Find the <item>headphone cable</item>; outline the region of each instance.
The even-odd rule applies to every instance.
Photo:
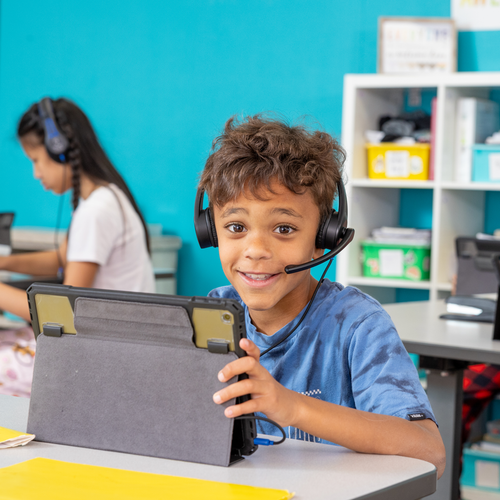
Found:
[[[258,421],[258,420],[270,423],[279,429],[283,437],[280,440],[276,441],[260,438],[254,438],[254,444],[260,445],[259,444],[267,446],[272,445],[278,445],[282,443],[286,440],[286,435],[284,429],[276,422],[266,417],[258,416],[252,414],[248,414],[233,418],[236,420],[251,420]]]
[[[54,233],[54,243],[58,264],[57,278],[63,281],[64,279],[64,267],[62,259],[60,252],[59,238],[58,238],[61,222],[62,210],[64,195],[64,190],[66,178],[66,169],[63,164],[63,177],[61,190],[62,192],[60,196],[56,220],[56,225]]]
[[[299,321],[291,331],[283,338],[278,342],[265,350],[261,354],[260,352],[260,357],[264,356],[264,355],[281,344],[291,336],[297,329],[303,321],[308,313],[314,300],[321,285],[324,282],[325,276],[333,260],[334,259],[330,259],[318,283],[308,304],[306,309],[301,317]]]

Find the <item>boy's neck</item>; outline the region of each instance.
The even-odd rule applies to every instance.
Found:
[[[274,334],[294,319],[304,308],[312,297],[318,281],[311,276],[306,287],[295,290],[284,298],[270,310],[262,311],[248,309],[252,322],[259,332],[269,336]]]

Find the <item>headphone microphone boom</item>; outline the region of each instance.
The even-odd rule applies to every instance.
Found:
[[[351,228],[342,228],[344,229],[342,233],[340,243],[337,244],[335,248],[330,251],[322,256],[316,259],[311,260],[310,262],[297,265],[289,265],[285,267],[285,271],[287,274],[291,274],[303,271],[314,267],[319,265],[332,259],[346,247],[352,240],[354,238],[355,230]]]
[[[329,249],[330,251],[317,259],[314,259],[306,263],[295,265],[289,265],[285,267],[285,273],[291,274],[309,269],[332,259],[346,247],[352,240],[356,231],[351,228],[347,228],[347,218],[348,214],[347,199],[344,185],[342,180],[340,179],[337,185],[339,204],[338,211],[332,209],[328,217],[325,218],[320,225],[316,237],[316,248]],[[196,196],[194,222],[197,238],[201,248],[214,247],[218,247],[218,240],[214,222],[209,208],[203,209],[204,189],[198,189]]]

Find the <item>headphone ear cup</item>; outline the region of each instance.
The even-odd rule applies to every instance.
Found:
[[[328,249],[332,250],[336,247],[340,234],[341,227],[339,224],[339,216],[338,212],[332,209],[330,215],[323,222],[320,226],[316,238],[316,248],[324,249]]]
[[[214,221],[213,220],[210,209],[209,208],[205,209],[205,210],[207,225],[209,236],[211,241],[211,245],[214,247],[218,247],[218,239]]]
[[[337,184],[338,198],[338,211],[332,209],[328,217],[325,218],[319,227],[316,238],[316,248],[333,250],[337,247],[339,239],[344,237],[347,224],[347,201],[344,184],[341,178]]]
[[[211,215],[210,208],[203,209],[204,189],[198,189],[196,197],[195,206],[194,221],[195,231],[199,244],[201,248],[206,248],[211,246],[216,247],[218,246],[218,241],[214,223]]]
[[[195,216],[195,230],[198,241],[201,248],[213,247],[217,247],[218,243],[217,234],[215,229],[215,225],[211,216],[209,208],[202,210],[197,214]]]
[[[316,237],[315,244],[316,248],[322,249],[326,249],[325,242],[325,230],[327,226],[331,216],[326,218],[320,223]]]

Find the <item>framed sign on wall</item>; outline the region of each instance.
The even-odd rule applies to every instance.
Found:
[[[378,73],[397,74],[433,72],[456,72],[457,60],[457,35],[454,20],[447,18],[382,17],[380,17],[379,22],[378,51]]]

